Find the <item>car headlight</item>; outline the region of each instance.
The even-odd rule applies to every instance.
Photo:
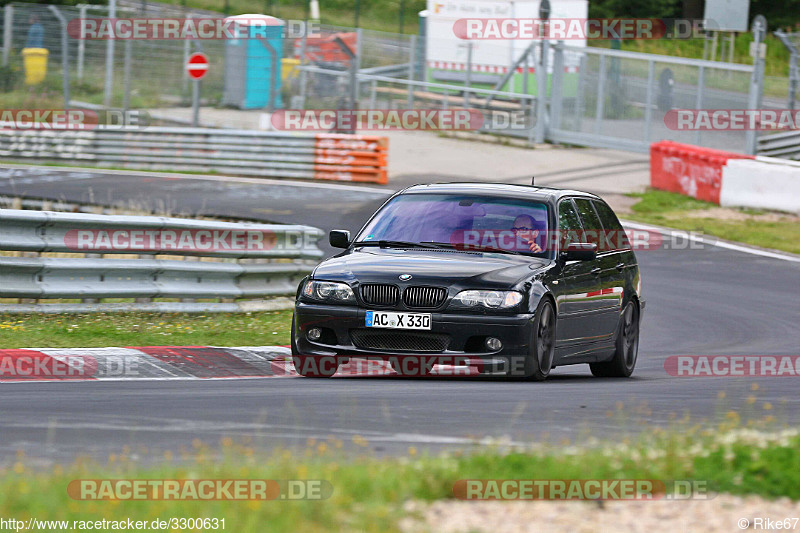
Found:
[[[304,287],[302,293],[305,297],[332,302],[354,303],[355,299],[354,294],[350,286],[344,283],[317,281],[307,281]]]
[[[480,306],[491,309],[506,309],[511,308],[517,305],[522,301],[523,297],[522,293],[515,291],[474,290],[467,290],[459,292],[453,300],[453,304],[459,307],[472,308]]]

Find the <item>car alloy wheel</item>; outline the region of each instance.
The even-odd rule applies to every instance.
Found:
[[[525,377],[538,381],[544,381],[548,376],[552,367],[554,355],[556,331],[556,319],[553,306],[549,299],[544,299],[538,306],[533,326],[533,337],[531,345],[531,350],[525,362]]]

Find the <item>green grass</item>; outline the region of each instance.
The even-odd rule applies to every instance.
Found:
[[[205,315],[187,314],[125,313],[0,315],[0,348],[50,347],[60,348],[123,346],[173,345],[255,346],[264,345],[285,345],[289,343],[291,311],[241,313],[213,313]]]
[[[58,109],[63,107],[63,82],[60,68],[50,62],[45,79],[38,85],[31,87],[25,85],[21,58],[17,50],[10,55],[10,66],[0,71],[0,79],[3,83],[0,87],[0,109]],[[72,76],[70,86],[70,96],[73,107],[76,100],[98,105],[103,103],[104,95],[104,72],[90,68],[81,81]],[[149,84],[137,83],[134,79],[129,105],[133,108],[154,108],[161,104],[160,96],[164,88],[157,84]],[[112,92],[112,105],[122,106],[124,89],[121,82],[116,83]],[[122,71],[115,72],[115,80],[122,80]]]
[[[800,254],[800,221],[795,217],[777,214],[768,220],[758,219],[761,212],[753,210],[740,210],[742,219],[724,219],[712,214],[717,205],[675,193],[657,190],[649,190],[644,193],[633,194],[629,196],[640,198],[640,201],[632,206],[632,212],[622,217],[635,221],[671,227],[676,229],[699,232],[725,239],[765,248],[769,248]],[[698,216],[693,216],[697,211],[712,210],[712,212]]]
[[[689,58],[703,58],[704,39],[700,38],[687,39],[626,40],[622,42],[622,50]],[[788,76],[788,63],[790,55],[788,51],[779,39],[770,34],[766,37],[767,53],[765,67],[765,76]],[[752,34],[748,33],[737,34],[734,45],[734,53],[733,62],[752,65],[753,61],[749,54],[749,46],[753,39]],[[610,47],[610,41],[590,41],[588,46],[603,47]],[[727,61],[727,36],[726,39],[726,50],[724,60]],[[718,46],[717,59],[720,60],[720,51]]]
[[[659,215],[676,211],[705,209],[715,207],[715,204],[703,201],[687,196],[675,193],[659,190],[651,189],[644,193],[635,193],[628,196],[639,198],[641,199],[632,208],[635,213],[642,215]]]
[[[535,444],[525,451],[491,448],[439,456],[422,456],[412,447],[404,457],[378,459],[365,452],[356,458],[342,456],[343,440],[309,440],[304,449],[263,452],[252,441],[223,438],[212,446],[196,441],[180,454],[159,454],[146,448],[124,449],[101,464],[82,459],[70,465],[41,468],[28,465],[23,453],[0,472],[0,516],[22,520],[32,517],[45,520],[91,520],[128,518],[149,521],[174,517],[225,518],[227,531],[397,531],[405,502],[452,499],[454,482],[465,479],[612,479],[695,480],[707,482],[712,494],[719,492],[800,499],[800,434],[796,429],[768,433],[738,426],[735,414],[717,427],[702,430],[698,426],[666,431],[653,430],[635,440],[610,443],[589,442],[589,447],[571,446],[568,442]],[[326,480],[334,487],[330,499],[294,501],[87,501],[70,499],[65,488],[75,479],[297,479]],[[348,444],[368,450],[369,442],[356,434]],[[151,466],[142,466],[133,455],[152,459]]]
[[[786,97],[788,92],[789,52],[775,36],[768,35],[766,39],[767,53],[765,64],[764,95],[774,97]],[[704,42],[702,38],[685,39],[629,40],[622,42],[621,50],[694,59],[702,59]],[[750,76],[744,73],[734,73],[730,75],[723,75],[720,71],[706,70],[705,86],[710,88],[738,92],[746,91]],[[737,35],[734,46],[733,63],[752,65],[753,61],[749,54],[749,46],[753,39],[751,33]],[[670,65],[677,83],[693,85],[697,83],[698,70],[693,67],[685,67],[677,65]],[[643,79],[647,78],[647,65],[632,61],[624,62],[624,73],[629,76],[637,76]],[[588,46],[608,48],[611,41],[590,41]],[[724,60],[728,58],[727,51]],[[659,69],[666,66],[662,64]]]

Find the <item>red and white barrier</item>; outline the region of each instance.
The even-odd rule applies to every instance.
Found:
[[[741,158],[754,159],[750,156],[667,141],[662,141],[651,145],[651,186],[654,188],[682,194],[702,200],[719,204],[722,179],[722,168],[730,159]]]
[[[724,206],[749,207],[794,212],[800,212],[800,164],[787,160],[753,156],[666,141],[651,144],[651,186],[657,189],[675,192]]]

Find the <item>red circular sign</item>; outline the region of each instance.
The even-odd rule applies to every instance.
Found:
[[[209,68],[209,64],[208,57],[202,53],[194,53],[189,58],[186,68],[189,75],[191,78],[198,80],[205,76]]]

